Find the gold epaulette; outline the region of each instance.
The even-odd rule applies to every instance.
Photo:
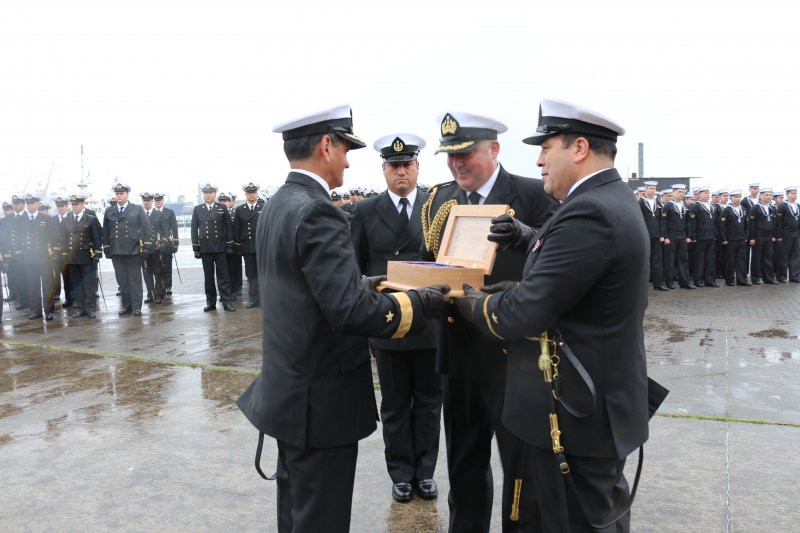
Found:
[[[441,240],[441,233],[452,206],[458,204],[458,199],[452,199],[448,200],[441,205],[433,218],[431,214],[436,195],[439,189],[455,184],[454,180],[433,186],[430,190],[428,199],[422,208],[422,224],[423,234],[426,250],[437,257]]]

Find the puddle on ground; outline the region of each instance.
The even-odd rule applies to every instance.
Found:
[[[777,363],[794,359],[800,359],[800,350],[788,351],[783,351],[773,348],[759,348],[756,353],[762,358],[771,363]]]
[[[646,317],[644,328],[646,333],[662,333],[667,334],[666,342],[673,343],[679,343],[696,336],[704,333],[704,337],[698,342],[702,346],[713,346],[713,341],[710,336],[712,328],[700,328],[689,330],[664,318],[654,317]]]
[[[787,331],[783,329],[774,328],[772,329],[762,330],[757,332],[753,332],[748,334],[749,336],[759,338],[775,338],[792,339],[796,339],[800,338],[799,336],[793,335]]]

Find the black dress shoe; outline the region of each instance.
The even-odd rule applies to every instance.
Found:
[[[62,306],[62,308],[67,308],[75,306],[73,302],[65,302]]]
[[[785,279],[777,279],[778,283],[787,283],[787,280]]]
[[[172,295],[172,291],[170,290],[166,290],[166,295]]]
[[[438,497],[438,490],[436,482],[432,479],[426,479],[417,482],[416,488],[418,495],[424,499],[432,499]]]
[[[789,280],[789,282],[794,283],[800,283],[800,279],[793,279]]]
[[[752,286],[752,283],[748,281],[744,281],[746,282],[737,282],[737,285],[740,286]]]
[[[161,298],[155,298],[153,301],[153,303],[158,304],[163,304],[163,299]]]
[[[715,282],[713,283],[706,283],[705,286],[708,287],[714,288],[718,288],[721,286]]]
[[[693,284],[690,284],[688,285],[682,285],[681,288],[688,289],[694,289],[698,288]]]
[[[119,316],[121,316],[128,315],[132,313],[132,310],[130,309],[124,309],[118,312]]]
[[[116,296],[120,296],[121,294],[121,293],[119,290],[117,293],[116,291]]]
[[[133,316],[141,316],[141,310],[137,310],[139,309],[135,310],[132,313]]]
[[[50,321],[54,319],[54,318],[53,314],[49,313],[48,313],[43,316],[45,316],[45,320]]]
[[[694,285],[696,288],[700,288],[705,286],[705,283],[703,282],[695,282]]]
[[[763,281],[767,284],[777,284],[778,282],[774,279],[768,279]]]
[[[204,312],[208,312],[216,309],[216,305],[206,305],[203,310]]]
[[[763,284],[763,281],[760,279],[754,279],[751,284],[754,285],[758,285]]]
[[[32,320],[37,319],[42,317],[42,314],[40,313],[31,313],[28,317],[29,320]]]
[[[261,306],[259,302],[249,302],[246,306],[248,308],[252,308]]]
[[[401,482],[393,484],[392,489],[392,496],[394,500],[398,502],[405,503],[411,501],[413,497],[412,488],[411,483],[407,482]]]
[[[87,314],[85,311],[81,310],[71,314],[72,318],[81,318],[79,317],[87,316]]]
[[[95,319],[96,317],[96,315],[94,311],[90,311],[86,313],[86,315],[88,318]]]
[[[223,307],[225,311],[230,312],[235,312],[236,310],[234,306],[230,304],[224,303],[223,302]]]
[[[17,310],[21,310],[26,308],[28,306],[26,306],[22,304],[19,304],[15,306],[16,311]]]
[[[735,283],[733,282],[727,282],[726,280],[726,285],[729,286],[735,286]]]
[[[654,290],[661,291],[669,291],[669,289],[665,286],[661,285],[663,286],[656,286],[655,285]]]
[[[144,301],[144,303],[152,303],[153,301],[153,299],[148,297]]]

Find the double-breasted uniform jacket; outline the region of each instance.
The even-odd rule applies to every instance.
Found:
[[[797,205],[791,206],[788,202],[784,202],[776,208],[776,235],[782,238],[791,238],[800,234],[800,209]]]
[[[143,254],[153,246],[153,230],[149,220],[142,206],[128,202],[121,214],[117,205],[112,205],[106,208],[102,228],[103,251],[106,257],[117,255],[131,256]]]
[[[63,221],[66,234],[65,253],[68,263],[79,265],[91,264],[95,257],[99,258],[102,248],[102,228],[96,215],[85,211],[78,222],[73,213],[68,214]]]
[[[721,240],[725,242],[734,241],[745,240],[747,235],[747,214],[745,209],[740,205],[738,210],[731,205],[727,205],[723,209],[720,219],[720,225],[719,227]]]
[[[18,226],[17,245],[20,252],[19,259],[21,264],[26,265],[42,265],[47,263],[53,255],[53,244],[59,244],[53,241],[53,231],[50,217],[39,213],[33,221],[27,213],[17,219]]]
[[[501,378],[505,376],[506,360],[502,345],[477,335],[473,327],[463,319],[455,305],[450,305],[445,317],[440,320],[440,342],[437,352],[437,371],[452,376],[466,376],[470,379]],[[515,211],[513,216],[528,226],[540,228],[557,208],[556,199],[544,192],[542,180],[511,175],[501,165],[497,179],[484,204],[508,204]],[[503,251],[498,251],[491,276],[485,276],[485,284],[508,280],[520,280],[526,256],[525,250],[510,248]],[[451,200],[461,204],[468,204],[465,194],[454,181],[432,188],[428,205],[422,207],[425,211],[430,208],[430,221],[434,220],[442,205]],[[435,242],[438,250],[444,233],[445,221],[441,222],[437,235],[425,235],[425,240]],[[430,261],[435,260],[435,254],[424,245],[421,252],[423,259]]]
[[[713,203],[708,206],[702,202],[695,202],[689,207],[688,230],[688,238],[694,241],[699,240],[713,240],[716,236],[716,209]]]
[[[425,319],[416,293],[377,294],[363,287],[344,213],[332,204],[328,193],[312,178],[300,172],[291,172],[285,183],[267,204],[260,216],[256,232],[257,259],[260,284],[260,302],[275,302],[262,306],[263,356],[261,373],[236,402],[255,428],[279,440],[300,448],[320,448],[342,446],[364,438],[375,430],[377,414],[366,336],[402,338],[405,334],[415,334]]]
[[[386,260],[415,261],[420,260],[420,250],[422,239],[421,208],[430,195],[418,189],[412,212],[407,224],[403,222],[400,214],[386,191],[377,196],[365,199],[354,205],[350,222],[353,243],[360,270],[364,275],[371,276],[385,275],[387,269]],[[401,339],[373,339],[374,346],[380,349],[391,350],[431,349],[438,347],[437,320],[428,320],[424,330],[419,335],[407,336]]]
[[[256,229],[259,216],[264,206],[264,202],[258,201],[252,210],[247,202],[237,207],[233,234],[233,239],[239,250],[243,254],[256,254],[256,249],[255,245],[256,239]]]
[[[552,399],[551,384],[545,382],[538,366],[539,342],[526,339],[557,330],[593,380],[596,391],[596,404],[587,417],[577,419],[557,404],[561,439],[567,454],[594,457],[625,457],[648,438],[648,388],[643,331],[643,320],[647,299],[649,241],[640,210],[617,171],[612,168],[593,176],[572,192],[530,245],[522,281],[518,287],[478,301],[473,311],[473,321],[485,335],[509,342],[508,369],[503,422],[513,433],[541,449],[550,449],[552,445],[548,415]],[[591,395],[575,368],[563,354],[560,358],[561,395],[579,411],[590,411]]]
[[[6,262],[17,256],[21,255],[21,250],[18,245],[19,229],[19,224],[20,218],[15,214],[0,219],[0,235],[2,235],[2,239],[0,242],[0,250]]]
[[[163,232],[161,235],[162,246],[160,248],[163,253],[176,252],[179,244],[178,227],[175,212],[171,209],[164,206],[161,211],[162,228]]]
[[[661,209],[654,198],[652,202],[653,206],[652,209],[647,199],[643,197],[639,199],[639,203],[645,225],[648,231],[648,234],[651,239],[660,238],[661,234],[660,225],[661,213]]]
[[[687,239],[687,226],[688,212],[682,202],[680,206],[673,201],[669,201],[662,207],[661,216],[661,236],[672,241]]]
[[[754,240],[758,242],[765,241],[770,241],[777,236],[777,229],[775,213],[773,207],[768,205],[766,206],[760,203],[753,206],[748,212],[748,240]]]
[[[216,201],[210,211],[204,203],[194,207],[191,222],[191,239],[193,251],[203,253],[225,253],[227,249],[233,247],[233,227],[227,206]]]
[[[151,225],[153,233],[153,242],[156,247],[160,247],[162,239],[170,237],[168,236],[169,230],[164,225],[164,217],[162,212],[155,208],[152,208],[148,216],[146,210],[145,213],[147,215]]]

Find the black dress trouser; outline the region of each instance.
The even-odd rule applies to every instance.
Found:
[[[112,255],[111,259],[115,272],[115,276],[119,285],[121,301],[121,310],[126,311],[140,311],[142,306],[143,294],[143,287],[141,270],[142,266],[142,255]]]
[[[248,295],[249,303],[260,303],[260,295],[258,278],[258,274],[256,254],[244,253],[243,256],[246,276],[248,281]]]
[[[442,400],[441,377],[435,370],[436,349],[407,350],[401,351],[376,348],[375,354],[381,389],[381,404],[380,408],[387,469],[393,483],[418,481],[426,479],[432,479],[438,457]]]
[[[443,376],[443,404],[450,492],[448,496],[449,516],[449,532],[489,532],[493,498],[493,474],[490,464],[492,436],[496,435],[503,472],[503,489],[501,510],[503,531],[540,531],[538,524],[532,523],[532,511],[535,507],[535,485],[531,483],[521,493],[519,522],[509,520],[513,497],[515,473],[518,465],[522,442],[503,425],[501,420],[505,380],[500,378],[480,380],[461,379]],[[523,479],[533,480],[533,462],[530,457],[532,446],[526,446]]]
[[[584,513],[595,523],[601,523],[613,516],[615,510],[623,507],[629,500],[629,487],[623,471],[626,460],[614,458],[577,457],[567,454],[566,458],[570,468],[570,473],[578,495],[565,483],[565,489],[570,533],[624,533],[630,531],[630,512],[626,513],[616,522],[600,530],[592,528],[586,520]],[[536,498],[535,515],[536,531],[557,533],[563,531],[559,497],[556,483],[564,483],[560,471],[557,475],[552,450],[535,448],[529,444],[532,449],[535,477],[530,484]]]
[[[201,253],[204,276],[204,280],[205,292],[208,306],[215,306],[217,297],[217,286],[219,289],[219,295],[223,303],[232,305],[233,301],[228,270],[227,254],[223,252],[215,253]]]
[[[97,311],[97,288],[98,284],[97,273],[97,262],[92,262],[88,264],[72,264],[69,266],[74,294],[74,304],[76,308],[88,312]]]
[[[320,532],[347,533],[350,528],[351,508],[358,448],[357,442],[333,448],[298,448],[278,440],[277,493],[278,531],[282,533],[316,533]]]

